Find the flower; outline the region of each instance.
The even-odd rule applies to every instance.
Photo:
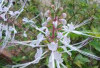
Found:
[[[3,19],[5,21],[7,21],[7,19],[5,15],[7,14],[4,13],[0,15]]]
[[[9,10],[9,14],[12,16],[14,16],[20,13],[19,11],[14,11],[16,12],[10,11]]]
[[[63,39],[63,33],[59,32],[57,32],[57,38],[61,39],[62,37]]]
[[[54,59],[60,63],[64,62],[63,61],[62,57],[61,59],[62,54],[60,54],[60,53],[56,51],[55,53],[54,51]]]
[[[68,22],[64,19],[59,19],[60,22],[65,26],[67,23]]]
[[[58,44],[54,42],[52,42],[49,44],[48,45],[49,50],[54,51],[56,51],[58,46]]]
[[[63,37],[63,38],[62,42],[67,45],[71,44],[70,43],[70,38],[66,37]]]
[[[37,53],[35,55],[35,59],[43,57],[42,56],[43,51],[42,48],[38,48],[40,49],[37,49]],[[40,59],[39,59],[34,63],[38,63]]]
[[[55,28],[57,28],[58,22],[59,21],[53,21],[53,24]]]
[[[84,51],[80,50],[80,47],[81,49],[84,45],[84,41],[85,43],[87,39],[81,42],[73,44],[71,44],[71,40],[69,36],[67,35],[72,32],[72,33],[88,36],[97,38],[94,36],[86,34],[90,32],[82,32],[77,30],[77,28],[81,27],[82,26],[87,24],[91,19],[91,18],[86,20],[79,24],[76,24],[76,25],[72,23],[67,24],[67,20],[66,19],[67,15],[66,13],[62,13],[60,16],[60,17],[56,14],[55,14],[57,10],[57,14],[59,12],[58,9],[58,8],[63,9],[61,8],[60,7],[60,3],[56,2],[56,6],[54,7],[53,5],[52,7],[54,11],[55,12],[48,10],[44,13],[44,16],[47,18],[43,18],[46,20],[41,24],[40,25],[42,26],[38,26],[35,22],[35,19],[34,21],[32,20],[36,18],[37,17],[30,19],[29,19],[25,17],[24,17],[22,21],[23,21],[25,25],[27,23],[29,24],[38,31],[39,31],[39,34],[38,34],[36,39],[32,40],[24,41],[18,41],[14,39],[16,36],[17,30],[15,28],[14,24],[11,24],[14,26],[9,26],[9,24],[5,25],[4,24],[0,24],[0,39],[3,39],[2,45],[3,45],[2,49],[9,43],[15,44],[16,45],[20,44],[21,45],[31,46],[32,48],[36,48],[37,51],[34,57],[34,60],[23,64],[13,65],[11,66],[13,67],[17,67],[24,68],[31,64],[35,64],[40,62],[39,61],[45,57],[44,55],[49,51],[51,51],[47,54],[51,55],[49,57],[48,67],[51,68],[61,68],[62,65],[63,68],[67,68],[63,63],[63,59],[62,57],[63,53],[67,53],[70,56],[72,56],[72,51],[76,51],[91,58],[98,60],[100,60],[100,57],[94,55]],[[3,21],[7,21],[8,18],[5,16],[8,14],[10,14],[11,18],[13,16],[16,16],[16,19],[24,9],[23,9],[25,5],[25,2],[24,4],[20,10],[21,11],[10,11],[10,8],[12,4],[12,0],[11,0],[9,4],[11,4],[7,6],[9,7],[4,7],[3,9],[1,4],[0,8],[1,14],[0,16],[5,20]],[[26,37],[27,37],[26,31],[24,31],[23,36]],[[58,48],[64,49],[60,52],[59,53],[59,49]],[[2,34],[4,31],[4,38],[2,38]],[[28,0],[24,1],[27,2],[27,1]],[[46,42],[46,43],[43,42],[47,41]],[[42,51],[44,51],[45,49],[45,52]],[[60,30],[59,28],[60,26]],[[5,13],[2,13],[3,12]],[[55,16],[52,16],[53,15]],[[76,45],[78,46],[75,46]],[[44,47],[44,50],[43,49]]]

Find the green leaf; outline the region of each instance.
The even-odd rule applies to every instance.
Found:
[[[95,39],[95,40],[90,43],[90,45],[94,47],[97,51],[100,51],[100,42]]]
[[[79,60],[83,63],[89,62],[91,61],[87,58],[86,58],[79,54],[78,56],[77,54],[76,60]]]
[[[79,54],[79,55],[76,56],[75,61],[74,63],[81,68],[82,68],[82,65],[88,62],[89,62],[91,61],[87,58],[86,58]]]

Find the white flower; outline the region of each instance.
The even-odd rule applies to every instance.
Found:
[[[62,63],[63,61],[62,57],[61,59],[62,54],[61,54],[56,51],[53,52],[53,50],[49,58],[49,62],[48,67],[51,68],[55,68],[55,60],[57,64],[57,68],[61,68],[60,67],[61,64],[64,68],[68,68]]]
[[[54,59],[60,63],[64,62],[63,61],[62,57],[61,59],[62,54],[61,54],[56,51],[55,53],[54,51]]]
[[[66,37],[63,37],[63,38],[62,42],[67,45],[71,44],[70,43],[70,38]]]
[[[3,19],[5,21],[7,21],[7,19],[5,15],[7,14],[4,13],[0,15]]]
[[[58,22],[59,21],[53,21],[53,24],[55,28],[57,28]]]
[[[51,21],[51,17],[48,17],[47,20],[47,22]]]
[[[8,7],[4,7],[3,10],[3,12],[6,12],[10,9]]]
[[[37,40],[33,40],[30,44],[30,46],[35,47],[40,45],[41,41],[43,41],[45,39],[43,34],[39,33],[37,36]]]
[[[54,52],[52,52],[49,58],[49,62],[48,67],[51,68],[55,68],[54,56]]]
[[[63,33],[59,32],[57,32],[57,38],[61,39],[62,37],[63,39]]]
[[[3,11],[1,5],[0,8],[0,12],[2,12]]]
[[[54,42],[52,42],[49,44],[48,45],[49,50],[54,51],[56,51],[58,46],[58,44]]]
[[[40,58],[42,57],[43,50],[41,49],[43,48],[39,48],[38,50],[37,48],[37,51],[35,55],[35,59]],[[34,63],[38,63],[40,60],[41,59],[39,59]]]
[[[31,20],[27,19],[29,18],[24,17],[22,21],[26,24],[26,23],[35,24],[35,22]]]
[[[10,11],[9,10],[9,14],[12,16],[14,16],[20,13],[19,11],[14,11],[16,12]]]
[[[63,30],[67,32],[71,32],[75,30],[75,26],[71,23],[71,24],[66,25],[68,26],[63,26]]]
[[[38,43],[40,40],[40,42],[44,40],[45,39],[43,34],[39,33],[37,36]]]
[[[49,32],[48,27],[45,31],[45,35],[48,36],[50,35],[50,30]]]
[[[75,26],[71,23],[72,24],[68,24],[69,31],[73,31],[75,28]]]

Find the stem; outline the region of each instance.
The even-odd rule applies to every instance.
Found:
[[[52,29],[53,27],[52,32],[52,37],[50,38],[54,39],[55,37],[55,31],[56,29],[53,23],[52,22],[53,26]],[[54,20],[55,21],[58,19],[55,17]]]
[[[52,36],[52,39],[56,38],[55,37],[55,28],[53,24]]]

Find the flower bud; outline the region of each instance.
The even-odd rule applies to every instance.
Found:
[[[60,22],[64,25],[68,24],[66,23],[68,22],[64,19],[59,19]]]
[[[62,13],[62,17],[65,18],[66,18],[67,14],[66,13]]]
[[[63,7],[60,7],[60,10],[63,11]]]
[[[56,7],[54,5],[50,5],[52,6],[50,7],[54,9]]]

